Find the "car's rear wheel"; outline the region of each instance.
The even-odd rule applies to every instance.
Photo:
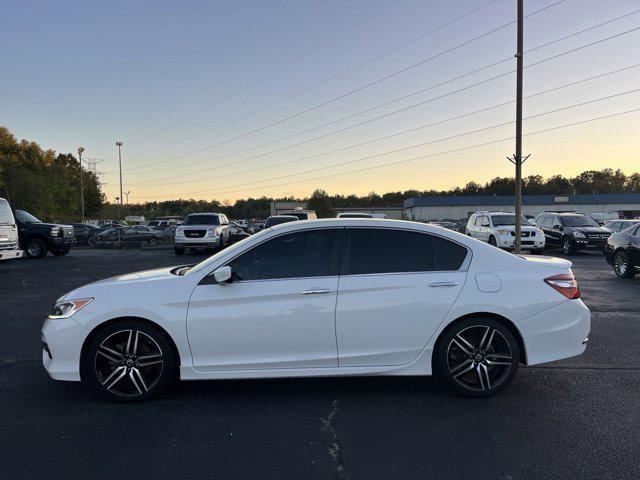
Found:
[[[575,253],[575,247],[573,242],[569,237],[565,237],[562,242],[562,249],[563,253],[567,255],[571,255]]]
[[[120,401],[142,401],[150,399],[164,390],[175,376],[176,368],[175,356],[171,344],[158,330],[142,322],[136,321],[124,321],[110,325],[99,332],[92,340],[84,355],[82,373],[83,381],[99,393],[113,400]]]
[[[614,271],[618,277],[625,278],[631,278],[635,276],[635,272],[634,267],[630,262],[628,254],[624,251],[621,250],[615,254],[614,259]]]
[[[42,258],[46,255],[47,251],[47,247],[45,242],[37,238],[33,238],[28,241],[25,249],[26,255],[30,258]]]
[[[509,329],[499,322],[490,318],[468,318],[449,328],[439,342],[436,354],[437,366],[440,376],[455,390],[465,395],[473,397],[485,397],[500,391],[512,381],[518,369],[520,354],[518,343]]]

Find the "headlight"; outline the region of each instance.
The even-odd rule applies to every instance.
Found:
[[[49,316],[50,319],[62,319],[70,317],[89,303],[93,301],[93,298],[84,298],[86,299],[68,300],[60,301],[55,304]]]
[[[207,236],[216,236],[217,234],[217,230],[215,228],[211,228],[207,230]]]
[[[585,234],[584,234],[581,232],[576,231],[575,233],[574,231],[574,237],[577,238],[586,238]]]
[[[503,229],[498,229],[497,232],[498,235],[509,235],[511,231]]]
[[[535,235],[538,236],[543,236],[544,234],[544,232],[540,229],[536,229],[535,231]]]
[[[184,235],[183,230],[177,229],[175,231],[175,237],[183,237]]]

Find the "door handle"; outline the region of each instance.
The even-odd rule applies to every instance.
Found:
[[[330,293],[333,291],[330,289],[312,289],[308,290],[305,290],[300,293],[303,294],[308,295],[311,294],[323,294]]]
[[[440,282],[433,282],[428,284],[429,287],[454,287],[459,285],[459,283],[458,282],[450,281],[442,281]]]

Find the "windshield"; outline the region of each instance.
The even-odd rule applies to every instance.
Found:
[[[152,221],[148,223],[149,228],[150,227],[154,227],[158,225],[159,225],[160,222],[158,221]]]
[[[16,218],[19,222],[28,224],[33,223],[42,223],[41,221],[34,216],[29,213],[25,211],[20,210],[16,210]]]
[[[219,217],[216,215],[199,215],[190,215],[185,218],[183,225],[220,225]]]
[[[247,242],[265,235],[271,231],[265,229],[253,235],[248,236],[236,243],[229,246],[210,257],[197,264],[183,274],[187,276],[206,268],[223,256],[236,253],[242,249]]]
[[[8,202],[5,200],[0,200],[0,224],[14,224],[14,217]]]
[[[515,225],[515,218],[516,218],[514,214],[506,214],[504,215],[492,215],[492,221],[494,226],[508,226]],[[521,215],[521,225],[529,225],[527,218]]]
[[[571,227],[599,227],[600,225],[590,217],[583,215],[563,215],[561,218],[564,226]]]

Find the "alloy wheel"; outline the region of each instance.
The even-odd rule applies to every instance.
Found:
[[[616,273],[620,276],[626,276],[628,268],[628,263],[626,254],[620,252],[616,254],[614,261],[614,268]]]
[[[474,325],[461,330],[451,339],[447,349],[447,365],[452,378],[462,387],[469,390],[483,392],[499,387],[508,376],[512,367],[513,355],[508,341],[497,329],[486,325]]]
[[[41,244],[40,246],[39,242],[34,241],[28,244],[27,251],[30,257],[38,257],[41,255],[42,249]]]
[[[113,394],[125,397],[133,397],[141,395],[153,388],[160,378],[164,364],[163,353],[157,342],[149,335],[139,330],[129,329],[115,332],[102,341],[96,352],[95,359],[95,369],[98,380],[103,387]]]
[[[563,253],[568,255],[569,254],[571,253],[571,242],[569,239],[565,239],[563,243]]]

